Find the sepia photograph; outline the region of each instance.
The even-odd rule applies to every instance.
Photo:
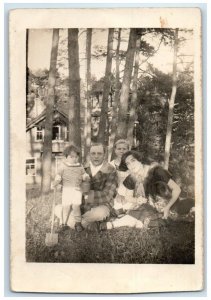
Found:
[[[20,208],[14,202],[14,193],[18,193],[18,189],[12,189],[11,218],[12,229],[11,234],[13,255],[18,241],[16,233],[21,232],[22,242],[19,249],[23,250],[18,266],[13,268],[14,286],[24,286],[16,276],[21,263],[38,269],[40,265],[50,271],[58,265],[60,269],[72,266],[83,268],[94,266],[124,267],[133,266],[151,268],[173,267],[177,264],[181,273],[184,266],[195,268],[199,264],[198,272],[201,277],[202,241],[197,235],[202,236],[202,212],[201,111],[202,101],[201,97],[200,44],[200,17],[196,8],[197,32],[193,23],[179,22],[179,12],[175,11],[177,27],[168,20],[168,13],[174,12],[170,9],[162,15],[156,13],[159,25],[153,22],[134,23],[128,22],[128,26],[123,26],[121,18],[119,24],[93,22],[93,26],[73,22],[70,26],[64,24],[38,23],[27,24],[27,19],[21,29],[22,39],[21,47],[26,51],[21,60],[21,101],[14,100],[11,109],[12,132],[14,139],[12,143],[14,148],[15,140],[22,143],[23,152],[18,154],[21,164],[11,164],[13,178],[21,183],[21,194],[24,198]],[[11,70],[15,64],[16,76],[19,72],[12,36],[19,35],[11,30],[10,42]],[[40,291],[71,292],[71,288],[48,288],[32,283],[28,291]],[[18,82],[12,77],[10,88],[20,98]],[[15,110],[20,104],[22,113],[14,118]],[[22,223],[16,226],[19,212],[22,217]],[[18,14],[14,11],[13,25]],[[56,9],[55,12],[62,18],[62,14]],[[140,10],[138,14],[142,16],[146,13]],[[117,293],[125,290],[117,287]],[[78,10],[79,16],[83,18],[83,13]],[[181,10],[184,18],[187,11]],[[20,137],[15,128],[21,131]],[[92,10],[90,17],[96,14]],[[200,276],[199,285],[203,285]],[[193,288],[197,286],[193,279]],[[166,290],[171,290],[166,283]],[[153,11],[149,15],[153,19]],[[17,119],[21,126],[17,127]]]
[[[27,45],[26,136],[27,155],[26,160],[26,260],[36,262],[82,262],[115,263],[194,263],[194,209],[194,70],[193,31],[184,28],[172,29],[152,28],[112,29],[81,29],[27,29],[26,41]]]

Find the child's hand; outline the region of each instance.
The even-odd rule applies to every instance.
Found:
[[[84,174],[83,175],[83,181],[90,181],[90,176],[86,173]]]
[[[137,198],[137,202],[138,204],[142,204],[147,203],[147,199],[141,196]]]
[[[57,182],[52,182],[51,185],[51,189],[55,189],[58,184]]]
[[[135,203],[136,205],[137,201],[137,198],[131,196],[129,197],[125,197],[126,202]]]
[[[170,209],[168,206],[166,206],[162,209],[163,215],[163,219],[167,219],[169,215]]]
[[[94,198],[94,191],[92,190],[90,190],[89,193],[88,193],[86,198],[85,201],[86,205],[88,202],[88,204],[92,204],[95,203]]]
[[[121,203],[123,206],[127,201],[124,196],[122,196],[118,194],[117,194],[115,198],[115,200],[117,203]]]

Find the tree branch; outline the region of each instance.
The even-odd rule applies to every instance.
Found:
[[[160,40],[159,44],[156,50],[153,51],[153,54],[151,54],[144,60],[142,61],[140,65],[141,65],[148,61],[151,56],[152,58],[152,56],[156,54],[154,53],[157,53],[160,48],[161,44],[163,40],[163,34]]]

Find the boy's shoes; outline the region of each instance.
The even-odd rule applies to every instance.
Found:
[[[116,211],[113,207],[110,212],[110,217],[113,218],[117,218],[118,214],[117,213],[117,209]]]
[[[91,223],[87,226],[87,230],[88,230],[92,232],[96,232],[98,233],[102,231],[106,231],[107,229],[107,222],[103,221],[99,221],[97,222],[98,221]]]
[[[100,231],[104,231],[107,230],[107,222],[100,222],[100,223],[99,227]]]
[[[113,218],[120,218],[126,214],[126,211],[122,209],[124,208],[119,208],[121,209],[112,209],[110,213],[110,217]]]
[[[119,218],[123,217],[126,213],[126,211],[125,211],[121,208],[115,211],[116,213],[117,218]]]
[[[87,230],[93,232],[99,232],[100,231],[100,227],[99,222],[95,221],[97,222],[93,222],[91,223],[87,226]]]
[[[123,208],[122,208],[115,210],[117,216],[123,214],[124,212]]]
[[[83,226],[82,226],[81,222],[76,222],[75,225],[75,230],[78,232],[80,232],[84,230]]]
[[[59,229],[59,231],[58,229],[59,233],[65,232],[66,231],[70,229],[70,227],[68,225],[64,224],[62,224]]]

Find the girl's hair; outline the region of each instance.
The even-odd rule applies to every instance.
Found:
[[[122,171],[127,171],[128,169],[128,168],[125,161],[126,161],[126,158],[131,155],[137,160],[141,162],[142,162],[142,157],[140,153],[136,151],[132,150],[130,150],[123,154],[122,159],[121,157],[121,162],[119,166],[119,170]]]
[[[63,152],[63,155],[67,158],[70,153],[72,152],[76,153],[80,158],[80,153],[81,153],[80,149],[74,145],[70,145],[66,147]]]
[[[128,141],[124,139],[119,139],[119,141],[118,139],[114,145],[114,149],[116,149],[116,146],[120,144],[125,144],[127,146],[128,150],[130,149],[130,145],[129,141]]]

